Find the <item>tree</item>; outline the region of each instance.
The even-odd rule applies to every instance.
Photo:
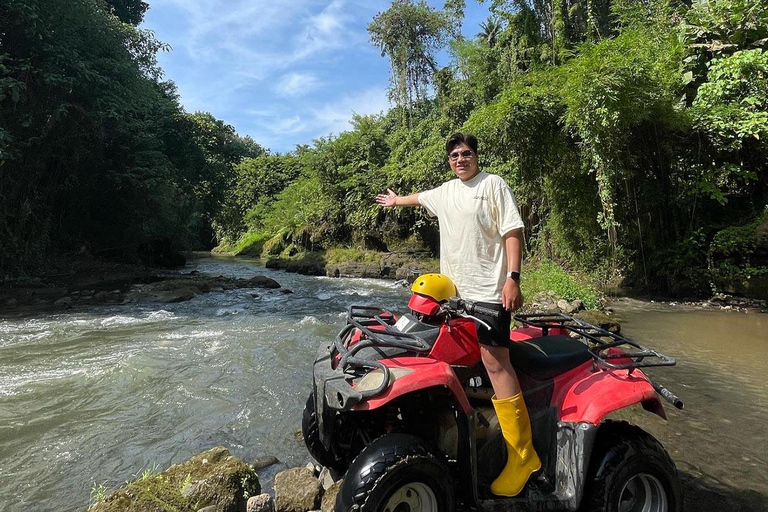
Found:
[[[432,9],[422,0],[415,3],[411,0],[395,0],[388,10],[376,15],[367,28],[373,43],[380,47],[382,56],[388,56],[391,64],[391,77],[390,98],[397,106],[403,108],[403,124],[409,124],[410,111],[417,102],[426,98],[429,87],[433,84],[433,74],[438,71],[435,54],[446,45],[451,29],[451,17],[444,12]]]
[[[480,23],[481,32],[476,35],[477,38],[483,41],[491,48],[495,46],[499,32],[501,31],[501,24],[499,18],[490,15],[486,21]]]
[[[105,0],[107,6],[111,13],[118,17],[122,22],[137,26],[142,22],[145,12],[149,9],[149,5],[145,2],[141,0]]]

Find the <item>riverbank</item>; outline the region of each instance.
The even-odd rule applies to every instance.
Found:
[[[236,289],[253,288],[280,289],[281,285],[276,280],[258,275],[248,279],[223,276],[207,276],[195,271],[187,272],[87,259],[75,259],[59,266],[54,272],[7,281],[0,283],[0,316],[16,316],[36,312],[53,312],[83,306],[127,304],[137,302],[174,303],[190,300],[201,293],[220,292]],[[292,293],[284,288],[280,293]]]
[[[222,276],[205,276],[198,273],[111,262],[82,257],[59,260],[48,272],[14,279],[6,278],[0,285],[0,316],[18,316],[36,312],[59,311],[81,306],[123,304],[142,301],[147,302],[170,303],[187,301],[202,293],[248,288],[280,289],[282,285],[273,279],[256,276],[248,280]],[[337,249],[329,251],[298,253],[292,256],[268,258],[264,263],[265,268],[303,275],[351,278],[367,278],[398,280],[405,284],[419,274],[439,271],[439,261],[425,253],[412,252],[392,253],[346,249]],[[568,273],[554,262],[542,261],[530,265],[526,263],[522,287],[526,302],[522,313],[549,312],[575,313],[583,309],[604,311],[611,300],[586,278]],[[634,297],[650,301],[697,308],[715,308],[745,312],[768,312],[768,301],[718,293],[709,298],[677,299],[650,297]],[[190,253],[190,257],[209,257],[210,253]],[[218,253],[214,257],[238,259],[233,255]],[[608,325],[606,318],[602,317],[591,323]],[[625,290],[619,290],[619,296],[632,296]],[[287,288],[279,293],[292,293]]]

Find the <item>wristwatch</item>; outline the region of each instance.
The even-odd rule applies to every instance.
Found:
[[[519,283],[520,281],[520,272],[516,271],[511,271],[506,273],[507,278],[510,278]]]

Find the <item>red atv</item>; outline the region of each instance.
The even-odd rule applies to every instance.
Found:
[[[474,314],[494,314],[478,305],[456,298],[440,303],[424,295],[414,294],[409,305],[413,312],[400,317],[376,307],[350,306],[346,325],[332,342],[321,344],[313,367],[314,385],[304,411],[302,429],[309,452],[321,464],[345,476],[336,500],[336,512],[447,512],[461,508],[481,510],[595,510],[615,512],[681,512],[682,498],[676,467],[660,443],[649,434],[629,423],[604,420],[608,413],[634,404],[667,419],[657,393],[681,409],[683,403],[664,387],[649,380],[640,367],[675,365],[675,360],[621,336],[561,314],[519,315],[514,318],[521,326],[511,331],[510,356],[522,387],[531,419],[534,446],[543,464],[540,471],[531,476],[524,490],[514,498],[492,496],[488,487],[504,466],[507,451],[491,402],[493,391],[480,359],[477,328],[484,328]]]

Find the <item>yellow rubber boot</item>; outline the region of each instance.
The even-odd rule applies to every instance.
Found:
[[[507,462],[501,473],[494,481],[491,486],[491,492],[496,495],[509,497],[515,496],[521,492],[531,474],[541,468],[541,462],[533,447],[530,421],[522,392],[508,398],[497,400],[494,395],[492,400],[503,435],[507,445]]]

